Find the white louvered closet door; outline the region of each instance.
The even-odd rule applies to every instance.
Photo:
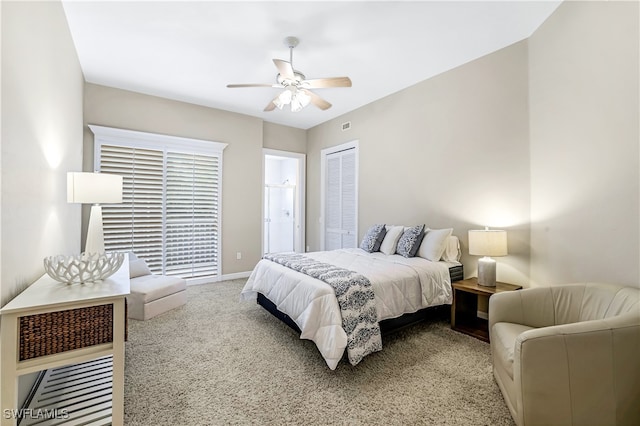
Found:
[[[328,154],[326,158],[325,209],[325,250],[357,247],[357,185],[356,150],[352,148],[346,150]]]

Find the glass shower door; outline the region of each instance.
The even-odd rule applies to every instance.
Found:
[[[295,185],[265,185],[265,216],[264,249],[265,253],[288,252],[294,251],[295,219]]]

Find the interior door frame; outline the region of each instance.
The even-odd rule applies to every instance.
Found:
[[[334,153],[351,149],[355,149],[355,197],[356,201],[355,212],[355,222],[356,242],[358,239],[358,220],[359,198],[359,140],[353,140],[348,142],[321,150],[321,184],[320,193],[321,197],[320,230],[320,248],[323,252],[325,249],[325,210],[326,206],[325,202],[326,186],[326,168],[327,156]]]
[[[296,192],[297,206],[295,206],[295,212],[296,218],[294,228],[298,232],[294,232],[294,250],[297,252],[305,252],[306,221],[305,208],[306,202],[305,198],[306,186],[306,154],[286,151],[263,148],[262,163],[262,192],[261,225],[261,252],[264,252],[265,225],[264,216],[266,200],[265,199],[265,189],[266,156],[273,156],[291,158],[298,160],[298,171],[296,187]]]

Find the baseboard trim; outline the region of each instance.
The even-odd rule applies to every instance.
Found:
[[[486,320],[488,320],[488,313],[486,312],[481,311],[477,311],[477,317]]]
[[[220,280],[223,281],[237,279],[242,279],[250,277],[251,271],[244,271],[246,272],[241,272],[221,275]]]
[[[209,284],[217,282],[238,279],[242,279],[247,278],[251,275],[251,271],[241,272],[228,274],[224,274],[220,276],[216,277],[207,277],[203,278],[187,279],[187,286],[200,285]]]

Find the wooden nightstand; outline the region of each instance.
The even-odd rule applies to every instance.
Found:
[[[477,277],[467,279],[452,283],[453,291],[453,303],[451,309],[451,325],[452,329],[472,336],[487,342],[489,342],[488,320],[477,317],[478,299],[478,295],[489,297],[496,293],[507,291],[520,290],[522,286],[498,282],[496,287],[491,287],[481,286],[477,284]]]

